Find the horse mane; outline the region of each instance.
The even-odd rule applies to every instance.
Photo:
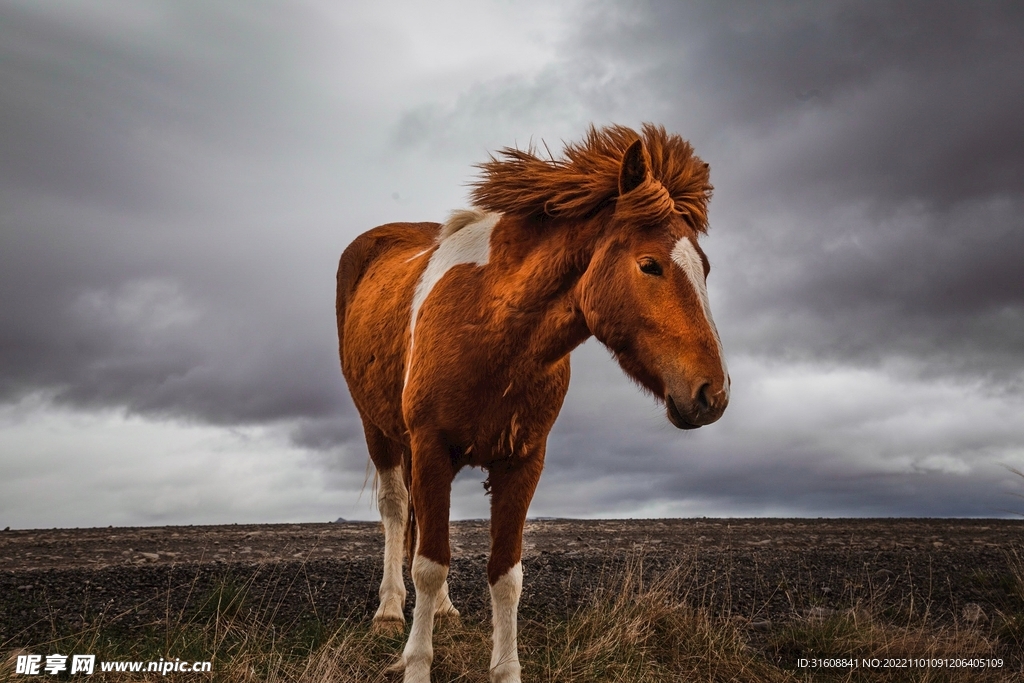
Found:
[[[478,209],[462,209],[451,212],[446,222],[441,225],[439,232],[438,241],[440,241],[468,226],[486,219],[492,214]]]
[[[640,134],[625,126],[614,125],[598,129],[592,125],[582,142],[565,144],[562,158],[539,158],[532,147],[526,150],[506,147],[478,166],[482,173],[480,179],[472,183],[471,197],[474,205],[485,210],[528,217],[549,217],[581,220],[614,201],[616,217],[647,223],[663,221],[673,213],[684,217],[695,231],[706,233],[708,228],[707,207],[713,188],[710,183],[708,165],[695,155],[690,144],[677,135],[667,133],[664,127],[645,123]],[[643,141],[645,160],[649,163],[650,176],[634,190],[619,197],[619,175],[624,153],[638,139]]]

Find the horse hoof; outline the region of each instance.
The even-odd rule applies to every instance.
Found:
[[[448,597],[446,595],[441,604],[435,612],[435,616],[440,619],[458,620],[461,614]]]
[[[518,666],[512,667],[502,667],[498,669],[491,669],[489,677],[490,683],[521,683],[521,673]]]
[[[429,660],[421,659],[415,659],[404,667],[403,683],[431,683],[430,674],[430,664]]]
[[[450,612],[438,613],[436,617],[438,624],[447,627],[457,627],[461,626],[461,615],[456,609]]]
[[[391,618],[381,618],[379,619],[374,619],[372,625],[372,632],[376,634],[391,636],[402,634],[405,629],[405,621]]]
[[[403,656],[399,655],[397,658],[397,660],[387,667],[385,671],[392,674],[399,674],[405,671],[405,662]]]

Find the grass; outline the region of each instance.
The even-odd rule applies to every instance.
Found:
[[[938,624],[926,614],[900,613],[895,618],[869,606],[781,623],[766,631],[755,631],[744,621],[715,615],[678,592],[678,586],[695,585],[692,568],[680,567],[645,585],[641,562],[635,559],[603,578],[600,587],[574,613],[520,621],[520,652],[525,680],[579,683],[596,681],[642,683],[686,681],[786,682],[811,681],[1019,681],[1020,670],[843,668],[828,671],[796,668],[798,659],[815,657],[873,659],[916,657],[996,657],[1024,643],[1024,610],[995,617],[983,627]],[[213,660],[212,674],[170,674],[171,678],[188,681],[344,683],[398,681],[401,675],[386,672],[401,651],[405,636],[375,635],[366,619],[344,619],[325,622],[315,618],[283,632],[266,618],[266,610],[251,609],[248,587],[225,579],[207,594],[197,596],[191,614],[168,614],[162,622],[125,634],[98,622],[70,636],[57,636],[28,650],[34,654],[65,652],[96,654],[99,661]],[[490,624],[467,620],[463,623],[442,622],[435,631],[433,681],[486,682],[490,643]],[[161,674],[99,673],[82,680],[125,681],[163,681]],[[0,655],[0,681],[33,680],[14,673],[18,650]],[[1009,556],[1020,604],[1024,608],[1024,563],[1018,555]]]

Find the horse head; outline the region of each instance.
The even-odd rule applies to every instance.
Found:
[[[580,306],[590,332],[610,350],[626,373],[664,402],[669,421],[679,429],[692,429],[718,421],[728,404],[730,381],[719,336],[711,315],[706,286],[710,265],[697,240],[698,230],[678,207],[666,188],[652,176],[650,156],[641,139],[636,141],[623,153],[615,208],[581,280]]]

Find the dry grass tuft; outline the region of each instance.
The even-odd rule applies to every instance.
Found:
[[[800,620],[784,625],[770,636],[764,651],[766,658],[791,666],[801,658],[849,658],[859,663],[857,667],[834,672],[830,677],[819,671],[815,680],[858,681],[989,681],[1015,680],[1007,671],[956,670],[936,667],[926,668],[900,667],[909,659],[999,658],[998,643],[978,629],[972,627],[938,626],[923,619],[916,623],[899,626],[885,623],[870,613],[852,610],[819,620]],[[866,660],[876,660],[884,665],[872,668],[859,665]],[[894,665],[884,666],[887,659]]]
[[[657,681],[787,681],[790,676],[765,662],[748,649],[743,638],[732,622],[714,619],[706,610],[692,608],[677,596],[676,587],[690,583],[682,567],[666,573],[651,585],[643,585],[642,560],[633,559],[622,572],[607,579],[589,604],[583,605],[565,620],[525,623],[520,639],[525,677],[546,681],[598,681],[650,683]]]

